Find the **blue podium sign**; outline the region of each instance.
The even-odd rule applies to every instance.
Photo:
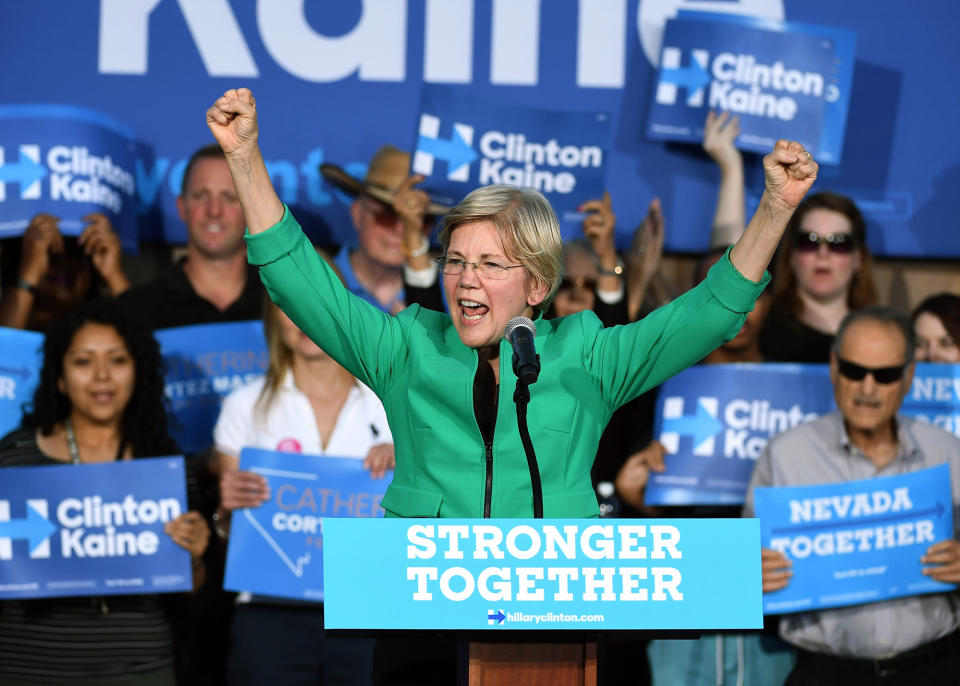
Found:
[[[137,202],[135,183],[135,146],[132,133],[126,126],[99,112],[72,105],[0,104],[0,238],[21,234],[35,214],[45,212],[60,218],[59,227],[62,234],[76,236],[85,229],[84,214],[101,212],[107,215],[121,239],[125,250],[136,253],[138,249]]]
[[[384,516],[379,504],[392,478],[392,473],[381,479],[372,479],[360,459],[296,454],[249,448],[244,448],[241,453],[239,468],[263,475],[268,482],[272,498],[257,508],[247,508],[233,512],[224,585],[225,589],[305,600],[323,601],[324,569],[322,552],[327,518],[346,517],[371,518]]]
[[[651,138],[701,143],[707,109],[729,111],[740,116],[742,132],[736,144],[746,150],[767,153],[779,137],[798,140],[822,162],[839,165],[854,63],[855,33],[834,28],[722,14],[682,11],[666,24],[657,83],[652,99],[646,134]]]
[[[754,492],[756,517],[760,520],[763,546],[780,551],[793,562],[793,575],[787,587],[764,595],[764,612],[777,614],[858,604],[905,596],[951,591],[957,586],[936,581],[922,574],[921,557],[932,543],[953,538],[953,506],[949,465],[942,465],[898,476],[813,486],[756,488]]]
[[[163,525],[186,511],[184,464],[180,456],[97,464],[5,468],[0,479],[0,598],[24,598],[155,593],[189,590],[192,586],[190,555],[163,531]]]
[[[756,460],[771,437],[833,409],[832,391],[827,365],[759,364],[703,365],[690,368],[667,380],[660,388],[655,417],[655,434],[667,450],[665,473],[651,473],[644,500],[651,505],[687,505],[692,504],[733,505],[742,503]]]
[[[0,327],[0,437],[21,425],[23,405],[30,402],[39,380],[39,372],[42,362],[43,335],[35,332]]]
[[[579,224],[583,217],[577,208],[583,202],[601,197],[604,189],[607,148],[610,135],[608,114],[544,110],[491,100],[443,86],[425,86],[422,91],[418,136],[412,166],[414,172],[426,176],[424,187],[443,196],[445,201],[456,203],[475,188],[495,184],[534,188],[544,194],[556,210],[565,239],[579,234]]]
[[[759,523],[755,520],[695,519],[673,520],[533,520],[389,519],[374,522],[360,519],[330,519],[325,522],[324,564],[326,577],[325,626],[331,629],[533,629],[543,630],[716,629],[758,628],[762,625],[759,550]]]
[[[219,412],[222,398],[235,389],[256,379],[266,371],[269,356],[263,334],[263,326],[259,320],[251,321],[197,325],[155,331],[166,364],[165,379],[165,392],[172,406],[171,434],[183,451],[190,453],[204,449],[212,445],[212,434]]]

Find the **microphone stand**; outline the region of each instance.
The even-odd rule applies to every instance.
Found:
[[[518,427],[529,469],[532,487],[534,518],[543,519],[543,503],[542,488],[539,469],[533,445],[529,433],[527,421],[527,406],[530,400],[529,386],[523,382],[519,374],[518,375],[517,382],[513,399],[516,404]],[[518,372],[518,356],[514,354],[513,359],[514,371]]]

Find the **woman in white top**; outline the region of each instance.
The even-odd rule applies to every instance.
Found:
[[[263,322],[271,359],[265,377],[233,392],[225,400],[213,435],[221,471],[221,507],[219,511],[220,536],[228,535],[230,514],[236,508],[260,506],[269,496],[266,482],[260,475],[236,469],[241,448],[247,446],[280,451],[361,459],[376,479],[394,467],[392,438],[380,400],[304,335],[277,306],[267,300]],[[228,662],[229,684],[370,684],[373,640],[324,638],[322,605],[240,595],[235,611]]]

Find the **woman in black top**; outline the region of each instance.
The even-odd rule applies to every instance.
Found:
[[[44,361],[33,402],[20,427],[0,440],[0,467],[108,462],[179,453],[167,431],[159,346],[148,331],[126,317],[110,301],[97,301],[72,310],[53,325],[44,342]],[[173,660],[174,650],[170,624],[157,596],[127,596],[58,598],[0,602],[0,683],[174,684]],[[166,534],[192,554],[195,584],[203,573],[202,556],[210,535],[206,523],[195,510],[166,523]]]
[[[797,209],[789,223],[778,254],[773,285],[773,303],[761,334],[761,351],[767,361],[819,363],[828,363],[830,347],[839,324],[849,311],[876,304],[877,296],[872,273],[872,259],[865,238],[865,223],[859,210],[850,198],[829,192],[821,192],[808,197]]]

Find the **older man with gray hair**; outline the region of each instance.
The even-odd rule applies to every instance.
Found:
[[[937,427],[897,414],[914,375],[914,336],[908,318],[892,309],[879,307],[854,311],[842,322],[831,351],[830,372],[838,411],[799,426],[772,439],[758,461],[751,480],[744,509],[745,516],[753,516],[753,491],[756,486],[793,486],[833,483],[899,475],[947,462],[950,466],[956,532],[960,501],[960,439]],[[875,603],[789,615],[780,620],[780,635],[799,649],[798,661],[786,684],[875,684],[960,683],[960,625],[954,592],[899,598]],[[960,583],[960,543],[954,538],[933,543],[921,560],[926,575],[943,582]],[[762,550],[764,593],[786,588],[792,578],[791,563],[782,553],[766,548]]]

